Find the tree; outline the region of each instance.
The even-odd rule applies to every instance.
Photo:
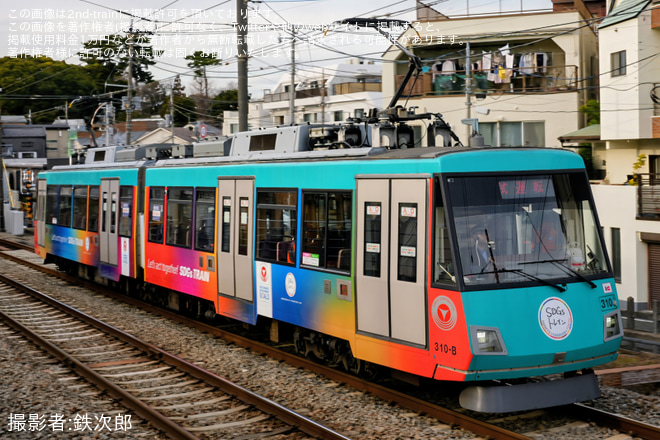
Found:
[[[195,101],[184,94],[185,86],[183,86],[179,74],[173,80],[171,91],[172,99],[168,96],[165,102],[163,106],[162,104],[160,113],[162,117],[171,114],[171,103],[173,100],[174,125],[177,126],[183,126],[197,120],[197,110]]]
[[[166,105],[169,100],[166,89],[158,82],[151,82],[153,83],[146,84],[139,87],[137,93],[141,97],[142,103],[142,109],[138,112],[133,112],[133,117],[148,117],[154,114],[160,114],[160,111],[163,105]]]
[[[138,83],[149,83],[153,81],[153,76],[147,69],[155,63],[155,58],[161,55],[163,51],[156,51],[150,44],[150,38],[142,34],[129,34],[125,36],[115,34],[98,39],[88,41],[83,44],[83,50],[78,54],[95,81],[97,94],[106,93],[108,84],[127,84],[129,60],[132,58],[133,69],[130,73],[134,81]]]
[[[579,111],[585,114],[587,118],[587,126],[598,124],[600,123],[600,106],[599,101],[595,100],[589,100],[585,105],[579,107]]]
[[[600,103],[596,100],[590,100],[584,105],[579,107],[579,111],[587,116],[587,126],[598,124],[600,123]],[[590,179],[595,179],[595,171],[593,165],[593,160],[592,143],[581,143],[578,152],[582,157],[585,163],[585,166]]]
[[[235,88],[231,88],[222,91],[213,98],[211,105],[211,115],[223,121],[223,111],[234,111],[238,109],[238,90]]]
[[[89,102],[86,106],[68,108],[68,104],[74,99],[91,94],[94,89],[94,83],[88,71],[83,66],[67,64],[63,61],[56,61],[47,57],[33,57],[28,56],[19,58],[4,57],[0,59],[0,87],[2,91],[0,98],[0,105],[4,115],[27,115],[31,113],[33,123],[50,123],[59,116],[64,116],[66,112],[70,118],[80,118],[94,110],[96,104]]]
[[[199,94],[193,95],[197,98],[196,101],[198,110],[203,114],[209,114],[209,84],[207,72],[207,67],[218,65],[222,62],[213,54],[208,54],[203,51],[197,51],[190,55],[186,56],[185,59],[188,60],[187,66],[194,70],[195,80]]]

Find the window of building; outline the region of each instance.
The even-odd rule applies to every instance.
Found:
[[[98,232],[99,226],[99,205],[100,201],[99,196],[99,186],[90,186],[89,193],[89,215],[87,227],[88,231],[93,232]]]
[[[306,191],[303,195],[303,211],[302,264],[307,266],[346,271],[350,271],[351,259],[351,221],[352,199],[351,193],[346,191],[328,192]]]
[[[133,213],[133,187],[129,186],[120,186],[120,201],[119,224],[119,235],[125,237],[132,237]]]
[[[87,206],[88,186],[75,186],[73,190],[73,209],[74,215],[73,228],[81,230],[85,230],[87,225]]]
[[[610,54],[611,62],[611,77],[621,76],[626,75],[626,50],[616,52]]]
[[[260,189],[257,193],[257,214],[256,225],[257,259],[287,264],[296,264],[296,252],[295,243],[297,231],[297,190],[278,190]]]
[[[615,282],[621,283],[621,249],[620,232],[620,228],[611,228],[611,235],[612,257],[612,267],[614,275]]]
[[[505,122],[483,123],[479,123],[479,130],[484,138],[484,144],[492,146],[517,147],[541,147],[545,146],[545,123],[542,121],[526,121],[524,122]]]
[[[151,187],[149,193],[149,233],[148,240],[151,242],[163,243],[164,205],[164,187]]]
[[[167,225],[166,244],[190,248],[192,244],[192,211],[193,191],[193,187],[173,187],[167,189]]]
[[[216,192],[214,188],[199,188],[196,190],[195,201],[195,249],[208,252],[213,252],[215,245],[215,198]]]
[[[334,120],[335,122],[342,121],[344,120],[343,111],[335,111],[334,114]]]
[[[317,113],[304,113],[303,118],[304,122],[316,122],[317,119],[316,114]]]
[[[364,109],[355,109],[354,116],[355,114],[355,118],[360,119],[364,117]]]

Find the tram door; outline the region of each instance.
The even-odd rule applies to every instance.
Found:
[[[246,300],[253,301],[253,220],[252,216],[253,208],[254,180],[250,179],[219,179],[219,222],[217,243],[219,243],[217,260],[218,276],[218,293]]]
[[[415,344],[426,345],[425,259],[426,253],[428,179],[357,179],[357,255],[356,292],[358,331]]]
[[[119,179],[101,179],[101,206],[99,236],[100,257],[100,261],[113,266],[117,266],[118,262],[118,214],[119,192]]]
[[[38,247],[45,247],[45,224],[46,200],[47,200],[46,196],[47,192],[46,191],[47,183],[45,179],[39,179],[37,183],[37,211],[35,217],[38,222],[37,233]]]

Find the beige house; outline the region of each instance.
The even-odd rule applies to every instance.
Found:
[[[133,145],[143,145],[168,143],[175,144],[190,144],[193,142],[199,140],[194,135],[194,131],[186,127],[163,128],[161,127],[146,133],[137,139],[133,141]]]
[[[423,73],[414,81],[410,82],[399,102],[404,107],[417,107],[417,112],[440,113],[464,142],[471,129],[461,123],[462,119],[478,118],[480,131],[489,146],[536,146],[561,147],[558,136],[584,127],[584,119],[577,109],[588,100],[596,97],[597,43],[595,27],[588,19],[598,15],[604,2],[589,2],[589,10],[581,0],[573,2],[555,2],[554,12],[500,14],[455,18],[439,17],[418,23],[415,30],[407,29],[398,40],[422,60]],[[391,46],[384,56],[383,77],[383,97],[386,103],[394,95],[408,68],[408,58],[396,46]]]

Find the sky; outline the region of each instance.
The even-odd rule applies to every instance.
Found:
[[[200,49],[222,60],[222,64],[209,70],[208,75],[213,89],[218,90],[234,87],[237,81],[236,66],[236,0],[79,0],[24,0],[18,3],[6,2],[0,9],[0,56],[43,55],[72,64],[81,63],[78,56],[83,42],[103,38],[112,34],[124,34],[130,30],[149,37],[154,48],[164,51],[150,71],[156,80],[169,83],[179,74],[184,84],[191,84],[193,75],[184,57]],[[255,97],[263,95],[264,90],[272,90],[290,69],[291,30],[295,28],[296,67],[300,70],[339,63],[351,57],[359,57],[377,62],[389,44],[385,37],[370,29],[348,29],[335,25],[338,21],[351,17],[395,18],[413,21],[415,0],[264,0],[249,2],[248,22],[249,78],[250,94]],[[551,0],[424,0],[448,16],[551,8]]]

